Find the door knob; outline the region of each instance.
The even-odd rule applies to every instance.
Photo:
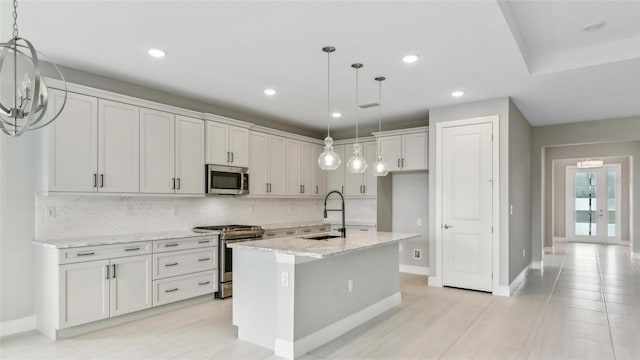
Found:
[[[453,226],[445,224],[443,225],[444,229],[454,228],[453,227]]]

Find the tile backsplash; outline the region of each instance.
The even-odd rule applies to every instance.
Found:
[[[36,238],[41,239],[106,235],[170,231],[190,229],[195,226],[202,225],[229,224],[250,224],[254,225],[322,221],[323,199],[282,199],[235,197],[200,197],[192,198],[160,197],[73,195],[50,195],[40,195],[36,196]],[[347,200],[347,220],[376,222],[375,200],[367,199]],[[329,220],[339,220],[339,213],[330,213]]]

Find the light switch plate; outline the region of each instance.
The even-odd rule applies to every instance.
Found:
[[[281,285],[284,287],[288,287],[289,285],[289,273],[287,272],[282,272],[281,275]]]

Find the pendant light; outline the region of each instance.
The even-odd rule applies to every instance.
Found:
[[[64,85],[64,98],[57,112],[46,113],[49,102],[48,91],[40,70],[39,55],[48,60],[46,56],[35,49],[30,41],[18,36],[17,13],[18,1],[13,0],[13,28],[12,37],[8,42],[0,43],[0,80],[8,86],[3,88],[4,96],[0,98],[0,130],[7,135],[17,137],[28,131],[39,129],[49,124],[57,118],[64,108],[67,98],[66,82],[58,67],[49,60]]]
[[[356,70],[355,103],[356,132],[356,141],[353,147],[353,153],[352,157],[348,160],[347,165],[347,170],[351,173],[363,173],[367,167],[367,163],[361,153],[361,146],[358,142],[358,94],[359,86],[358,75],[358,70],[364,66],[360,63],[355,63],[350,66]]]
[[[333,140],[330,136],[330,124],[331,120],[330,101],[330,54],[336,50],[335,47],[329,46],[322,47],[323,52],[327,53],[327,118],[328,124],[327,136],[324,140],[324,151],[318,158],[318,165],[323,170],[335,170],[341,165],[341,159],[333,150]]]
[[[380,136],[377,139],[377,156],[376,160],[373,165],[372,171],[374,176],[386,176],[389,172],[388,166],[384,160],[381,151],[381,147]],[[378,81],[379,93],[378,103],[379,115],[379,132],[381,132],[382,106],[382,90],[381,83],[387,78],[383,77],[376,77],[375,80]]]

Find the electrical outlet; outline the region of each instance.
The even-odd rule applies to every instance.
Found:
[[[281,275],[281,285],[284,287],[288,287],[289,285],[289,273],[287,272],[282,272]]]
[[[399,252],[402,252],[403,250],[403,245],[401,244],[399,244]]]
[[[509,214],[512,215],[513,215],[513,205],[510,205],[509,208]]]
[[[348,280],[348,292],[353,292],[353,280]]]
[[[522,252],[522,256],[525,257],[526,255],[526,251],[523,247]]]
[[[421,226],[422,224],[422,220],[421,218],[417,218],[417,226]]]
[[[56,217],[56,207],[52,207],[54,206],[50,207],[47,207],[45,212],[46,220],[49,221],[54,220]]]
[[[414,259],[421,259],[421,249],[413,249],[413,255]]]
[[[126,205],[127,215],[129,216],[133,216],[133,206],[131,205]]]

